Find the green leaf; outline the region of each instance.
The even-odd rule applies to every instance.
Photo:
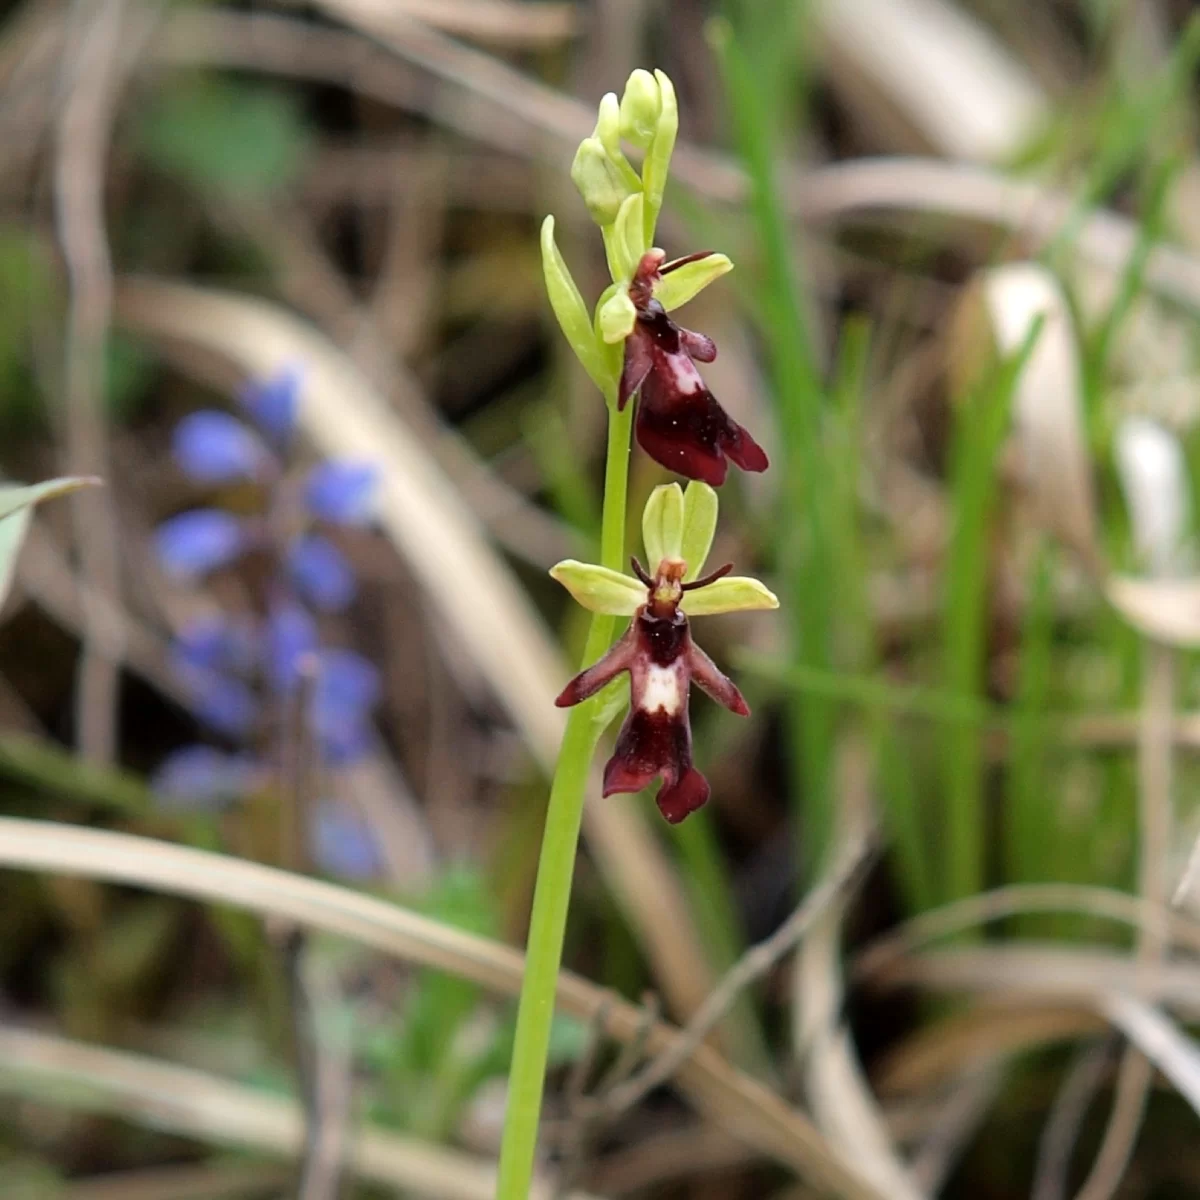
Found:
[[[689,617],[741,611],[770,610],[779,608],[778,598],[763,584],[755,578],[728,576],[696,591],[685,593],[681,606]]]
[[[723,253],[713,253],[704,258],[686,264],[664,275],[654,290],[654,296],[668,312],[684,305],[711,283],[733,269],[732,261]]]
[[[99,485],[100,479],[81,477],[66,477],[28,486],[0,486],[0,605],[6,599],[12,583],[17,557],[30,523],[33,505],[83,487]]]
[[[149,391],[148,384],[153,372],[153,359],[143,346],[118,330],[113,330],[107,340],[105,350],[105,401],[109,415],[117,422],[125,423],[137,416]]]
[[[168,89],[150,109],[141,126],[139,139],[147,156],[163,170],[201,188],[212,187],[249,196],[266,196],[286,189],[295,181],[307,150],[308,137],[298,111],[285,95],[267,88],[195,78]]]
[[[642,525],[648,572],[654,575],[663,559],[682,560],[682,538],[684,527],[685,505],[684,494],[678,483],[657,486],[651,493],[644,508]]]
[[[400,1041],[394,1045],[389,1071],[391,1087],[410,1101],[405,1121],[420,1136],[443,1139],[454,1124],[461,1098],[459,1085],[470,1081],[456,1079],[464,1069],[461,1033],[479,1006],[479,987],[448,972],[421,970],[406,1007]],[[450,869],[435,882],[429,894],[413,907],[444,925],[482,936],[495,936],[495,907],[489,903],[486,882],[480,873],[467,865]]]
[[[587,1052],[593,1036],[591,1025],[568,1014],[556,1013],[551,1022],[547,1062],[550,1067],[561,1067],[579,1061]]]
[[[546,216],[541,229],[541,245],[544,277],[549,299],[557,320],[571,348],[597,387],[606,394],[614,387],[605,363],[605,356],[593,327],[592,321],[578,288],[556,244],[554,236],[554,217]]]
[[[612,615],[631,616],[646,599],[646,589],[641,583],[617,571],[595,564],[580,563],[575,560],[564,560],[553,567],[548,574],[567,589],[576,601],[590,611]]]
[[[24,227],[14,224],[0,225],[0,298],[15,305],[19,303],[39,316],[47,311],[55,293],[55,277],[49,253],[43,241]],[[17,312],[6,303],[5,307],[8,312]],[[8,331],[0,328],[0,335]]]
[[[39,391],[31,375],[31,347],[35,341],[34,331],[54,324],[59,290],[49,249],[40,235],[16,224],[0,224],[0,311],[5,317],[0,323],[0,415],[4,436],[16,437],[43,426],[44,407]]]
[[[160,957],[178,927],[180,910],[176,905],[160,902],[135,904],[117,917],[109,919],[102,930],[97,933],[92,949],[94,957],[89,960],[95,981],[104,991],[117,990],[128,996],[135,992],[149,970]]]
[[[714,538],[719,512],[719,501],[717,493],[711,486],[699,481],[691,481],[684,494],[680,555],[687,566],[683,582],[694,580],[701,574]]]
[[[33,485],[14,485],[0,486],[0,522],[23,509],[88,486],[100,486],[102,481],[94,477],[61,477]]]

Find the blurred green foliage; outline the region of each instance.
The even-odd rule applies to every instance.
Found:
[[[296,103],[286,94],[270,88],[205,77],[174,79],[141,115],[136,140],[149,161],[181,181],[198,188],[214,188],[259,200],[285,191],[294,183],[309,147],[309,134]]]

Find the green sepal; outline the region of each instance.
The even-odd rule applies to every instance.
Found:
[[[608,344],[623,343],[633,330],[637,316],[637,311],[628,294],[627,288],[622,284],[598,309],[596,322],[598,330],[603,341]]]
[[[682,607],[689,617],[733,612],[777,609],[780,605],[777,598],[762,582],[750,577],[727,576],[695,591],[684,593]]]
[[[682,538],[684,523],[684,493],[678,483],[655,486],[644,507],[642,525],[644,545],[647,557],[647,569],[652,575],[657,572],[660,563],[667,559],[678,560],[682,558]]]
[[[658,216],[661,209],[673,150],[678,130],[678,111],[675,90],[668,76],[660,70],[655,70],[654,76],[660,88],[661,107],[653,140],[648,148],[643,165],[642,181],[646,199],[643,220],[645,245],[652,245]]]
[[[579,604],[590,611],[609,615],[632,616],[646,601],[646,588],[638,581],[617,571],[595,564],[581,563],[575,560],[564,560],[553,566],[548,574],[566,589]]]
[[[711,283],[733,269],[732,261],[723,253],[714,253],[704,258],[685,264],[663,276],[654,289],[654,296],[668,312],[678,308],[685,304]]]
[[[596,386],[606,394],[615,386],[613,377],[608,374],[608,359],[593,328],[593,323],[579,290],[554,240],[554,217],[547,216],[541,228],[541,245],[544,277],[548,295],[557,320],[571,348]]]
[[[632,278],[633,268],[625,241],[619,232],[616,220],[613,224],[601,226],[601,231],[607,264],[613,281],[618,284],[626,284]]]
[[[631,279],[642,257],[650,247],[644,240],[644,194],[640,192],[629,196],[622,204],[613,227],[614,235],[623,257],[622,272],[614,277],[625,282]]]
[[[699,481],[691,481],[683,497],[682,529],[680,539],[680,556],[687,565],[683,581],[688,582],[700,576],[712,545],[719,515],[719,501],[717,493],[711,486]]]

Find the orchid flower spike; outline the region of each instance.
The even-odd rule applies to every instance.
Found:
[[[593,696],[623,672],[630,675],[630,709],[604,772],[603,795],[639,791],[657,777],[663,781],[656,802],[666,820],[675,825],[708,801],[710,785],[693,765],[689,709],[691,682],[729,710],[745,717],[750,711],[737,687],[692,640],[688,616],[778,608],[777,598],[756,579],[730,576],[730,564],[700,578],[715,530],[718,507],[716,493],[705,484],[693,482],[685,494],[678,484],[660,486],[652,493],[643,515],[643,534],[650,570],[632,559],[633,577],[596,565],[567,560],[556,565],[549,573],[591,611],[632,617],[629,628],[605,656],[571,680],[555,702],[561,707],[573,706]]]
[[[712,339],[679,326],[667,315],[733,267],[727,256],[706,250],[667,262],[665,252],[652,245],[678,126],[678,110],[673,86],[664,72],[633,71],[620,102],[613,92],[601,99],[594,133],[580,144],[571,174],[602,235],[613,284],[602,294],[591,314],[555,243],[553,218],[547,217],[542,230],[543,269],[552,306],[572,349],[610,404],[622,409],[639,392],[636,438],[652,459],[682,475],[717,487],[724,482],[730,460],[746,471],[761,472],[768,467],[768,457],[752,436],[726,413],[704,382],[694,363],[714,361],[717,351]],[[644,151],[641,173],[635,171],[624,153],[623,142]]]

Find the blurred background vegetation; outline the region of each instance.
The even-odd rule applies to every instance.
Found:
[[[547,315],[536,234],[545,212],[590,300],[606,283],[603,252],[566,172],[600,99],[638,65],[666,69],[680,94],[681,140],[658,238],[671,255],[715,247],[738,266],[686,314],[721,347],[705,378],[772,454],[773,471],[730,481],[713,558],[767,578],[784,603],[776,618],[726,617],[705,639],[756,709],[747,723],[695,702],[696,757],[714,785],[708,809],[671,830],[644,797],[588,801],[566,960],[586,980],[555,1031],[542,1195],[661,1197],[1184,1197],[1198,1195],[1200,927],[1188,911],[1200,697],[1196,487],[1200,461],[1200,131],[1196,107],[1200,20],[1179,0],[323,0],[0,0],[0,472],[10,481],[95,473],[108,486],[39,508],[25,538],[0,626],[0,813],[0,853],[0,1197],[45,1198],[489,1196],[511,1042],[516,961],[454,930],[521,946],[560,719],[550,702],[581,651],[585,624],[545,575],[559,558],[594,556],[605,414]],[[239,387],[301,371],[299,466],[352,457],[379,470],[378,521],[337,541],[359,580],[354,603],[322,620],[322,638],[371,659],[382,682],[367,752],[321,779],[334,807],[298,839],[297,795],[268,781],[215,804],[163,799],[152,781],[181,746],[240,747],[198,720],[171,648],[190,621],[252,606],[260,563],[181,583],[152,552],[155,526],[203,501],[250,514],[261,498],[251,486],[198,490],[170,457],[174,425],[195,408],[237,408]],[[688,1073],[582,1133],[580,1092],[615,1052],[593,1018],[602,990],[685,1023],[745,949],[770,934],[863,830],[878,831],[871,869],[823,907],[801,950],[744,991]],[[429,918],[409,933],[362,932],[351,891]],[[665,475],[635,452],[631,513]],[[321,892],[251,873],[254,862],[330,880]],[[157,841],[78,840],[79,826]],[[244,861],[176,857],[177,846],[219,851]],[[611,1036],[638,1042],[627,1008]]]

